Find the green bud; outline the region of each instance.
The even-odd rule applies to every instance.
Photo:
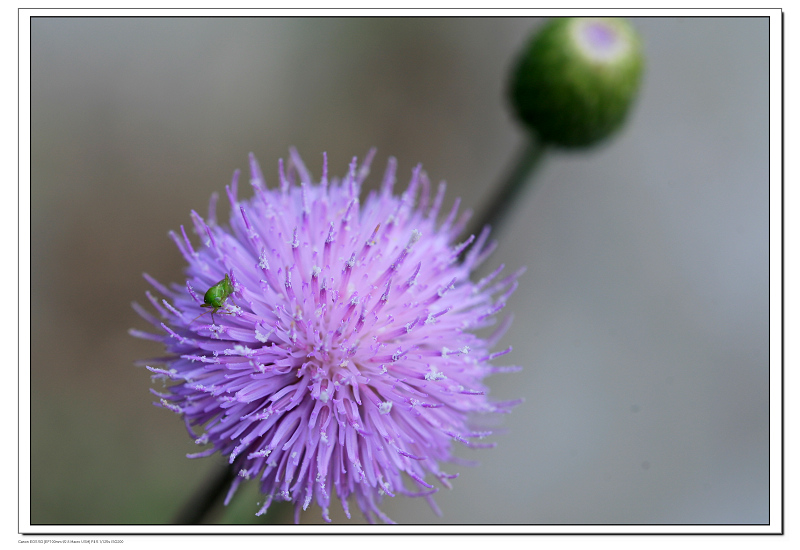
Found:
[[[510,93],[513,105],[519,118],[543,143],[565,147],[585,147],[597,143],[621,127],[638,90],[644,63],[641,42],[636,32],[627,21],[620,19],[594,18],[558,18],[550,21],[535,35],[522,53],[512,77]]]

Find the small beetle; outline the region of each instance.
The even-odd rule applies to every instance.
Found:
[[[216,324],[213,315],[219,311],[224,305],[227,299],[234,291],[233,286],[228,274],[225,274],[224,279],[215,284],[208,289],[204,296],[204,303],[200,307],[214,309],[210,312],[212,317],[212,323]],[[193,320],[192,322],[196,320],[209,312],[204,312]],[[229,312],[222,312],[226,314],[233,314]]]

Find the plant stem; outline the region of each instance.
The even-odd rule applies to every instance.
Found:
[[[206,524],[212,522],[212,514],[218,506],[236,476],[233,466],[229,465],[224,465],[218,469],[213,470],[205,482],[187,502],[174,519],[174,524],[185,525],[193,525]],[[273,502],[266,514],[259,521],[266,524],[292,523],[290,517],[293,509],[287,501]]]
[[[522,150],[518,155],[515,163],[502,184],[497,189],[480,216],[470,226],[467,235],[473,234],[477,236],[486,225],[490,225],[493,233],[497,234],[500,226],[507,217],[508,211],[518,199],[521,192],[537,168],[545,150],[544,145],[532,135]]]
[[[235,473],[233,469],[230,465],[225,465],[214,472],[184,506],[177,515],[174,524],[195,525],[208,521],[208,516],[212,510],[221,498],[224,491],[228,488],[235,477]]]

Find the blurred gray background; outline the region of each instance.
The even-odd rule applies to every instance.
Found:
[[[509,65],[540,19],[321,19],[117,19],[40,19],[32,21],[32,436],[31,523],[99,524],[167,523],[220,460],[184,458],[196,450],[177,415],[151,405],[149,373],[132,362],[162,353],[158,345],[129,337],[128,328],[149,328],[130,308],[131,301],[145,301],[144,270],[163,282],[182,281],[182,259],[166,232],[188,222],[191,208],[204,214],[211,192],[223,192],[235,168],[247,168],[247,154],[254,151],[271,186],[277,182],[277,160],[294,144],[317,176],[326,150],[331,173],[343,175],[352,156],[379,148],[370,183],[377,186],[388,156],[397,156],[401,183],[421,161],[433,181],[448,180],[448,202],[461,195],[465,206],[480,209],[525,138],[511,117],[504,95]],[[436,496],[445,516],[437,518],[423,500],[398,497],[385,502],[386,513],[401,523],[768,523],[768,19],[648,18],[632,21],[643,37],[648,60],[641,95],[626,128],[607,145],[583,154],[552,153],[505,226],[490,266],[529,267],[509,308],[517,320],[501,344],[515,347],[507,362],[524,365],[524,371],[490,378],[493,398],[526,400],[503,420],[496,450],[459,450],[459,456],[481,461],[477,468],[460,467],[454,490]],[[256,522],[256,487],[251,484],[217,520],[234,523]],[[302,521],[319,522],[320,509],[311,506]]]

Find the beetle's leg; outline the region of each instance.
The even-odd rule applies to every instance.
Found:
[[[192,323],[204,315],[208,313],[209,313],[209,311],[205,311],[193,319],[190,323],[190,324]]]

